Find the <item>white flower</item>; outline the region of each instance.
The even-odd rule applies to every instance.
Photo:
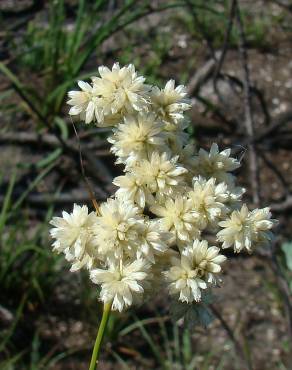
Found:
[[[226,248],[234,246],[234,252],[239,252],[243,249],[246,248],[248,252],[251,252],[253,247],[271,240],[273,235],[270,231],[276,221],[271,219],[271,214],[268,208],[260,209],[256,209],[250,213],[245,203],[240,210],[235,210],[228,219],[219,223],[219,224],[223,229],[217,233],[217,237],[218,241],[223,242],[222,248]]]
[[[171,158],[168,153],[163,153],[153,152],[151,155],[150,160],[143,160],[131,171],[135,171],[136,175],[140,180],[141,182],[146,184],[147,189],[152,193],[160,192],[161,194],[165,194],[169,195],[173,193],[175,187],[182,186],[184,179],[183,175],[187,173],[187,169],[177,164],[178,156]]]
[[[191,262],[192,266],[196,266],[197,272],[199,277],[202,278],[209,283],[214,283],[216,280],[214,275],[221,271],[221,265],[227,258],[223,255],[219,254],[220,249],[214,246],[208,248],[208,242],[205,240],[200,241],[198,240],[194,240],[193,244],[188,246],[183,250],[182,254],[188,258]]]
[[[208,242],[203,240],[204,241],[195,240],[193,245],[187,247],[183,252],[180,259],[176,258],[171,259],[173,265],[169,270],[165,272],[166,280],[170,282],[169,289],[170,294],[179,296],[179,301],[190,303],[194,301],[201,301],[201,289],[205,289],[208,287],[207,283],[214,283],[214,274],[220,273],[221,269],[220,264],[225,261],[226,257],[219,254],[219,248],[213,247],[208,248]]]
[[[147,109],[148,104],[147,95],[149,88],[148,86],[144,84],[145,78],[136,74],[135,67],[131,64],[122,68],[121,69],[118,63],[114,63],[112,70],[104,66],[99,67],[98,69],[100,77],[92,77],[93,87],[93,94],[98,97],[98,101],[99,111],[97,117],[98,124],[102,126],[108,123],[108,119],[112,119],[115,115],[119,118],[135,111],[141,111]]]
[[[172,259],[172,263],[173,265],[170,270],[165,272],[166,279],[169,283],[169,293],[172,295],[178,295],[180,301],[190,303],[194,301],[201,301],[201,289],[207,289],[207,285],[205,281],[199,278],[195,269],[191,265],[187,257],[182,255],[180,259]]]
[[[78,85],[82,91],[69,91],[68,95],[70,99],[67,103],[72,106],[69,111],[69,115],[80,115],[80,118],[86,122],[84,123],[89,123],[94,120],[96,105],[96,99],[92,92],[92,87],[90,84],[83,81],[78,81]]]
[[[226,248],[230,247],[234,244],[234,252],[240,252],[245,247],[249,252],[251,249],[252,239],[251,226],[248,218],[249,212],[247,206],[243,204],[241,210],[237,210],[233,211],[229,219],[226,220],[219,223],[219,226],[223,227],[223,229],[217,233],[217,237],[220,242],[223,242],[222,248]]]
[[[119,157],[121,162],[131,154],[135,156],[139,159],[143,158],[147,158],[147,153],[152,149],[159,146],[160,151],[164,144],[164,138],[162,132],[163,126],[161,122],[159,122],[154,114],[139,113],[135,116],[129,116],[125,117],[124,122],[117,127],[114,131],[114,134],[107,140],[113,145],[111,149],[112,152]]]
[[[144,208],[146,200],[149,198],[150,194],[146,187],[146,183],[143,183],[144,178],[138,177],[136,176],[135,172],[133,173],[127,173],[126,175],[117,177],[113,180],[113,184],[120,188],[116,191],[116,197],[122,199],[130,200],[134,203],[138,204],[142,208]]]
[[[150,220],[140,225],[139,236],[137,247],[137,257],[140,258],[142,257],[148,260],[152,263],[155,263],[155,255],[159,255],[165,252],[169,248],[168,244],[171,234],[161,230],[160,223],[156,220]]]
[[[253,238],[256,243],[259,244],[265,244],[273,239],[273,235],[271,231],[270,230],[273,226],[277,224],[277,221],[271,218],[272,215],[269,207],[265,207],[267,208],[257,209],[254,210],[249,213],[249,218],[252,225]]]
[[[97,217],[94,212],[88,213],[88,209],[87,206],[79,206],[74,204],[73,212],[69,214],[63,210],[62,217],[54,217],[49,223],[54,226],[50,231],[52,238],[56,239],[53,244],[53,250],[59,252],[64,252],[66,259],[72,263],[71,271],[75,271],[85,266],[89,269],[92,267],[98,254],[96,246],[93,239],[93,231]]]
[[[139,223],[143,222],[143,218],[139,209],[130,201],[119,199],[108,199],[107,202],[101,204],[99,208],[99,215],[97,219],[94,231],[95,237],[95,241],[98,246],[98,250],[101,255],[108,257],[114,256],[120,259],[124,251],[128,254],[134,255],[136,251],[136,247],[138,236]]]
[[[200,216],[200,228],[203,229],[207,227],[208,223],[215,223],[219,219],[222,214],[224,210],[224,202],[228,200],[227,187],[225,183],[215,184],[216,180],[215,178],[210,178],[208,181],[202,177],[198,177],[193,179],[193,190],[187,194],[192,202],[193,208]]]
[[[137,300],[138,296],[143,294],[145,281],[149,276],[149,264],[144,261],[146,260],[138,259],[130,263],[125,264],[120,261],[113,261],[109,262],[108,269],[95,269],[91,271],[90,276],[91,280],[96,284],[101,284],[100,298],[104,303],[108,303],[112,302],[112,310],[117,310],[121,312],[123,309],[130,306]]]
[[[186,198],[180,195],[172,199],[168,198],[163,205],[155,205],[155,204],[150,207],[151,212],[160,217],[161,227],[165,230],[171,232],[173,236],[173,241],[180,240],[185,242],[191,240],[195,237],[197,237],[201,234],[198,228],[198,220],[199,214],[194,211],[191,200]]]
[[[147,109],[149,103],[147,99],[148,86],[144,84],[144,77],[138,76],[133,65],[129,65],[120,69],[119,63],[115,63],[111,70],[104,66],[97,68],[101,77],[92,77],[92,85],[81,81],[78,84],[82,91],[70,91],[68,104],[74,106],[70,109],[69,114],[74,115],[80,115],[81,119],[88,123],[95,121],[101,126],[112,126],[120,122],[124,115],[137,111],[141,111]]]
[[[195,168],[198,174],[206,178],[215,177],[218,182],[224,182],[232,185],[234,178],[229,172],[234,170],[240,167],[240,163],[234,158],[230,157],[231,149],[227,149],[220,152],[217,144],[213,143],[211,147],[210,152],[205,151],[204,149],[200,149],[198,154],[199,155],[195,157],[194,161]]]
[[[175,88],[175,80],[169,80],[166,84],[164,89],[160,89],[157,87],[153,87],[151,94],[151,101],[153,105],[154,109],[157,113],[168,125],[175,124],[180,120],[183,119],[183,112],[191,108],[191,105],[189,104],[189,100],[185,98],[186,94],[187,96],[186,89],[183,85],[180,85]]]

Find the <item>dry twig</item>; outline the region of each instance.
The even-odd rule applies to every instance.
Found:
[[[252,110],[251,91],[250,77],[248,61],[248,56],[246,47],[246,43],[244,30],[240,12],[240,8],[238,2],[235,0],[236,8],[236,18],[238,26],[239,32],[239,52],[243,70],[244,76],[244,98],[245,120],[245,125],[248,138],[253,138],[254,134],[254,123]],[[251,182],[253,194],[253,201],[256,206],[258,206],[260,202],[259,170],[258,161],[255,144],[251,141],[248,145],[249,153],[249,162],[250,168]]]
[[[232,30],[235,13],[236,7],[236,1],[234,0],[231,2],[230,14],[228,18],[228,22],[224,39],[222,51],[222,52],[219,59],[218,57],[218,62],[214,73],[213,82],[214,89],[220,99],[220,94],[218,90],[217,85],[218,78],[220,74],[225,58],[228,49],[230,38],[231,32]]]

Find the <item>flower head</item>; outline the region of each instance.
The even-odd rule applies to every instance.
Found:
[[[94,212],[88,213],[88,209],[87,206],[79,206],[74,204],[73,212],[69,215],[67,212],[63,211],[62,217],[54,217],[49,223],[55,227],[50,230],[51,237],[55,239],[53,246],[53,250],[59,253],[64,252],[66,259],[72,263],[71,271],[75,271],[85,266],[89,269],[94,265],[94,260],[97,256],[97,249],[95,243],[94,244],[93,232],[97,217]]]
[[[250,213],[245,203],[240,210],[236,210],[232,212],[230,218],[224,221],[221,221],[219,224],[223,229],[217,233],[218,241],[223,242],[222,248],[226,248],[234,246],[234,252],[239,252],[244,248],[249,252],[251,252],[254,246],[265,243],[273,238],[270,229],[274,226],[275,221],[271,219],[271,214],[268,208],[256,209]]]
[[[156,220],[149,220],[144,223],[140,225],[139,236],[139,240],[137,244],[137,258],[144,258],[154,264],[155,262],[155,255],[160,255],[167,251],[169,247],[169,241],[171,234],[162,230],[160,223]]]
[[[92,92],[92,87],[90,84],[83,81],[78,81],[78,85],[82,91],[70,91],[68,94],[70,100],[66,103],[72,106],[69,111],[69,115],[80,115],[80,118],[86,122],[84,123],[89,123],[93,121],[94,117],[95,109],[95,98]]]
[[[155,112],[163,119],[167,126],[177,123],[184,118],[183,113],[192,107],[189,103],[189,100],[185,98],[187,94],[186,92],[186,88],[182,85],[175,87],[175,80],[169,80],[166,84],[164,89],[160,89],[157,87],[152,88],[151,93],[151,101],[153,105]]]
[[[100,126],[113,126],[122,120],[122,116],[136,111],[146,110],[149,103],[147,99],[147,92],[150,88],[144,84],[144,77],[138,76],[133,65],[129,65],[120,69],[119,63],[115,63],[111,70],[104,66],[97,68],[101,77],[92,77],[92,85],[81,81],[78,84],[82,91],[70,91],[68,104],[73,106],[68,113],[72,115],[80,114],[81,119],[84,119],[86,123],[90,123],[94,121]]]
[[[113,180],[113,184],[120,188],[116,191],[116,196],[117,198],[129,200],[143,208],[145,207],[146,200],[149,199],[150,194],[146,187],[146,182],[142,182],[145,180],[144,177],[138,176],[137,177],[135,172],[132,173],[130,172],[122,176],[118,176]]]
[[[115,63],[112,68],[112,70],[104,66],[99,67],[98,72],[99,70],[100,77],[92,77],[93,87],[93,94],[98,97],[98,103],[99,109],[97,119],[98,124],[103,126],[103,125],[107,124],[107,120],[112,118],[115,115],[120,118],[135,111],[142,111],[146,109],[148,105],[147,94],[149,87],[144,84],[145,78],[141,76],[138,76],[134,66],[131,64],[125,67],[120,68],[119,64]]]
[[[217,144],[213,143],[211,147],[210,152],[205,151],[204,149],[200,149],[198,154],[195,158],[195,162],[194,164],[196,172],[200,175],[206,178],[213,177],[219,182],[224,182],[232,185],[234,178],[229,172],[233,171],[239,167],[240,167],[240,163],[234,158],[230,157],[231,149],[227,149],[220,152]]]
[[[152,193],[160,192],[161,194],[165,194],[169,195],[173,193],[175,188],[182,185],[184,179],[183,176],[188,171],[185,168],[177,164],[178,156],[171,158],[168,153],[160,153],[155,151],[151,155],[149,160],[143,160],[132,170],[136,172],[137,177],[141,180],[141,182],[146,184],[147,189]]]
[[[270,230],[277,224],[277,220],[271,219],[272,215],[269,207],[267,207],[260,209],[256,209],[250,212],[249,217],[252,227],[253,237],[254,241],[258,244],[265,244],[273,239],[273,234]]]
[[[107,140],[113,145],[111,149],[112,152],[119,157],[121,162],[131,155],[135,156],[137,159],[146,158],[150,150],[156,147],[160,146],[160,148],[164,146],[164,138],[162,132],[163,127],[161,122],[157,121],[156,116],[153,114],[140,113],[135,116],[131,116],[125,117],[124,122],[114,129],[114,134]]]
[[[161,227],[165,230],[171,232],[173,241],[180,240],[185,242],[190,241],[201,234],[198,227],[198,221],[199,215],[193,208],[191,200],[180,195],[173,198],[175,199],[168,198],[163,205],[155,205],[155,204],[150,207],[150,211],[160,218]]]
[[[136,247],[138,236],[139,223],[143,222],[143,218],[139,209],[131,201],[115,198],[117,199],[108,199],[107,202],[101,204],[99,210],[100,215],[97,218],[94,231],[95,237],[95,241],[98,246],[99,253],[105,257],[112,257],[121,258],[124,253],[134,255],[136,251]]]
[[[206,289],[209,283],[215,282],[214,275],[220,272],[221,268],[220,264],[225,261],[226,257],[219,254],[219,248],[213,247],[208,247],[207,241],[203,240],[204,241],[195,240],[193,244],[185,248],[181,255],[181,259],[175,258],[172,261],[173,266],[169,270],[165,272],[166,279],[170,283],[169,288],[170,294],[179,296],[179,301],[190,303],[194,301],[201,301],[201,289]]]
[[[119,261],[110,261],[107,269],[93,269],[90,274],[91,280],[96,284],[101,284],[100,298],[104,303],[108,303],[112,302],[112,309],[120,311],[132,305],[137,300],[138,296],[143,294],[146,279],[150,277],[149,272],[150,265],[144,260],[138,259],[131,262],[121,264]]]
[[[220,250],[219,248],[214,246],[210,247],[208,246],[208,242],[205,240],[200,241],[198,240],[194,240],[193,244],[188,246],[183,250],[182,254],[188,258],[192,265],[196,267],[198,276],[203,279],[209,283],[212,283],[216,281],[214,274],[218,274],[221,270],[221,265],[227,258],[223,255],[219,254]]]
[[[189,192],[188,196],[191,200],[193,208],[199,215],[200,223],[200,228],[202,229],[206,228],[209,223],[213,223],[220,218],[224,210],[224,202],[228,199],[227,188],[226,183],[215,184],[216,180],[215,178],[211,178],[207,180],[201,177],[193,178],[193,190]]]

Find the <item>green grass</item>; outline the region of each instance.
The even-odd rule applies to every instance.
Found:
[[[190,0],[186,2],[188,11],[184,12],[177,12],[173,17],[173,21],[177,23],[178,27],[183,28],[190,34],[200,43],[206,38],[208,38],[214,49],[221,48],[224,42],[227,25],[229,20],[230,8],[230,1],[226,0],[211,0],[207,2],[200,0]],[[254,9],[241,6],[241,14],[243,19],[247,42],[250,47],[255,47],[261,49],[269,46],[268,36],[272,25],[276,25],[276,22],[272,15],[267,15],[255,14]],[[237,47],[239,39],[239,32],[235,25],[231,31],[229,47]]]
[[[22,207],[26,196],[45,176],[53,165],[49,164],[41,174],[37,176],[28,189],[18,199],[13,195],[15,184],[18,179],[16,171],[12,174],[0,212],[0,281],[1,290],[0,303],[0,308],[8,311],[12,317],[0,334],[0,370],[35,370],[48,369],[55,364],[73,353],[76,349],[63,351],[57,348],[45,349],[47,345],[41,340],[36,323],[38,318],[46,314],[46,306],[50,303],[54,289],[61,281],[68,266],[62,257],[52,253],[49,235],[49,221],[55,212],[53,203],[48,207],[42,219],[35,222],[35,216]],[[82,298],[82,310],[79,317],[90,322],[90,315],[95,322],[98,315],[96,292],[82,273],[74,276],[70,280],[83,279],[80,288],[76,294]],[[22,343],[15,341],[20,334],[26,338]],[[27,318],[31,323],[29,328],[26,323]]]
[[[16,202],[12,195],[16,177],[16,172],[11,177],[1,210],[0,221],[0,251],[0,275],[1,297],[0,302],[1,306],[11,312],[13,316],[13,320],[7,329],[2,331],[0,337],[0,347],[1,357],[0,368],[12,369],[14,365],[20,361],[24,353],[11,354],[14,346],[13,342],[13,338],[18,326],[22,324],[24,314],[28,307],[35,308],[41,305],[45,305],[47,292],[51,290],[58,276],[57,272],[58,258],[52,255],[48,247],[48,220],[52,217],[53,206],[49,207],[43,223],[39,223],[32,231],[31,221],[20,208],[21,203],[25,196],[20,197]]]
[[[170,321],[168,317],[162,317],[156,312],[156,316],[152,318],[140,319],[134,315],[134,322],[120,330],[119,334],[120,338],[130,335],[135,331],[139,331],[141,336],[144,340],[148,350],[150,351],[150,358],[155,358],[156,362],[155,368],[163,370],[208,370],[212,364],[216,370],[222,370],[226,361],[226,356],[218,353],[215,349],[205,353],[201,353],[196,352],[195,342],[190,329]],[[145,364],[145,368],[147,368],[147,358],[141,352],[138,360],[141,364]],[[126,370],[125,363],[120,355],[117,359]],[[134,347],[132,350],[136,350]]]
[[[156,11],[150,8],[151,1],[142,1],[128,0],[122,3],[119,8],[112,11],[108,10],[108,0],[98,0],[91,2],[80,0],[73,20],[69,17],[67,8],[63,0],[56,1],[50,0],[49,7],[48,25],[36,17],[28,25],[22,41],[15,44],[11,41],[11,50],[16,49],[12,67],[4,63],[0,63],[0,70],[11,82],[14,88],[24,102],[27,111],[38,125],[49,127],[55,124],[56,117],[61,115],[63,105],[68,89],[76,84],[76,80],[89,78],[97,70],[83,72],[89,60],[93,55],[102,57],[99,53],[100,47],[108,38],[127,27],[137,20],[150,13]],[[175,6],[179,6],[182,2],[171,3],[157,7],[157,12]]]

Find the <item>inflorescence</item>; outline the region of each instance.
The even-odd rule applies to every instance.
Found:
[[[63,212],[62,217],[53,217],[51,235],[55,239],[53,245],[55,251],[64,253],[67,260],[72,264],[71,271],[86,268],[93,283],[100,285],[100,301],[113,304],[111,309],[121,311],[132,305],[141,303],[163,286],[167,286],[169,294],[176,300],[189,304],[201,300],[202,292],[218,284],[222,265],[227,258],[221,253],[224,248],[233,248],[236,253],[246,250],[250,252],[259,245],[269,243],[272,238],[271,229],[275,223],[268,208],[250,210],[241,202],[245,190],[236,184],[236,178],[233,171],[240,167],[239,161],[231,156],[231,149],[220,151],[217,144],[212,144],[210,151],[196,150],[185,130],[190,125],[184,114],[191,106],[184,85],[176,86],[173,80],[168,81],[163,89],[145,84],[145,78],[137,74],[133,65],[121,68],[116,62],[111,69],[102,66],[98,69],[99,77],[91,77],[91,84],[79,80],[80,91],[70,91],[68,103],[71,107],[69,113],[78,117],[87,124],[95,124],[99,127],[112,126],[112,134],[107,140],[112,144],[111,150],[117,158],[116,162],[124,166],[124,174],[115,178],[112,183],[118,187],[115,194],[99,206],[98,212],[89,212],[87,205],[79,206],[75,204],[72,213]],[[217,246],[209,245],[209,239]]]

